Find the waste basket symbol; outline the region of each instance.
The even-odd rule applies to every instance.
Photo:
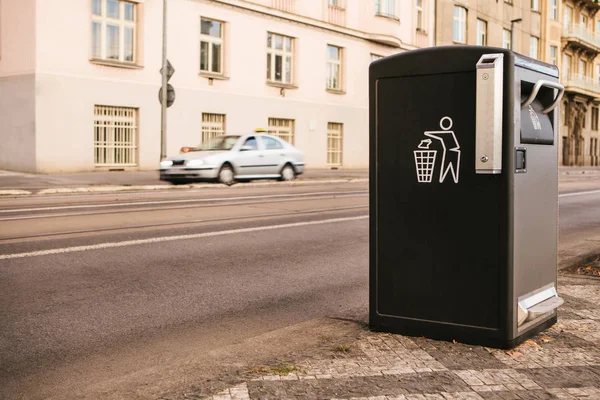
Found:
[[[422,140],[418,147],[419,150],[415,150],[414,153],[415,162],[417,174],[417,179],[419,183],[432,183],[433,174],[437,152],[437,150],[429,150],[429,146],[433,143],[431,139],[426,139]]]

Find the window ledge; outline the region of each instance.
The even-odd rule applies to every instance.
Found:
[[[376,13],[375,16],[391,20],[398,22],[400,22],[400,18],[394,15],[390,15],[382,13]]]
[[[456,41],[453,40],[453,44],[456,45],[467,45],[467,43],[466,42],[462,42]]]
[[[131,69],[142,69],[145,67],[144,66],[137,64],[129,62],[125,62],[110,60],[94,58],[90,58],[89,61],[93,64],[120,68]]]
[[[268,80],[266,83],[269,86],[288,89],[296,89],[299,87],[298,86],[294,84],[290,84],[273,81]]]
[[[427,31],[422,28],[416,28],[416,32],[420,33],[421,34],[426,36],[427,35],[428,35]]]
[[[327,88],[326,91],[333,94],[340,95],[345,95],[346,93],[345,91],[337,89],[333,89]]]
[[[222,74],[210,73],[211,72],[200,71],[198,74],[199,76],[204,77],[210,79],[224,80],[228,80],[231,78]]]

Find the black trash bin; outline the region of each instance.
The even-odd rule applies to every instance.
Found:
[[[404,52],[372,63],[370,67],[370,323],[371,329],[506,348],[513,346],[556,322],[556,309],[562,302],[556,291],[557,265],[557,158],[558,104],[564,90],[558,82],[558,68],[504,49],[478,46],[449,46]]]

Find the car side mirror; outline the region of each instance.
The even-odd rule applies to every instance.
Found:
[[[240,151],[250,151],[255,149],[251,146],[247,145],[243,145],[242,147],[241,145]]]

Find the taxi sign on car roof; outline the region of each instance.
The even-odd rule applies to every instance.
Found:
[[[253,131],[256,133],[265,133],[266,131],[266,129],[264,128],[257,128]]]

